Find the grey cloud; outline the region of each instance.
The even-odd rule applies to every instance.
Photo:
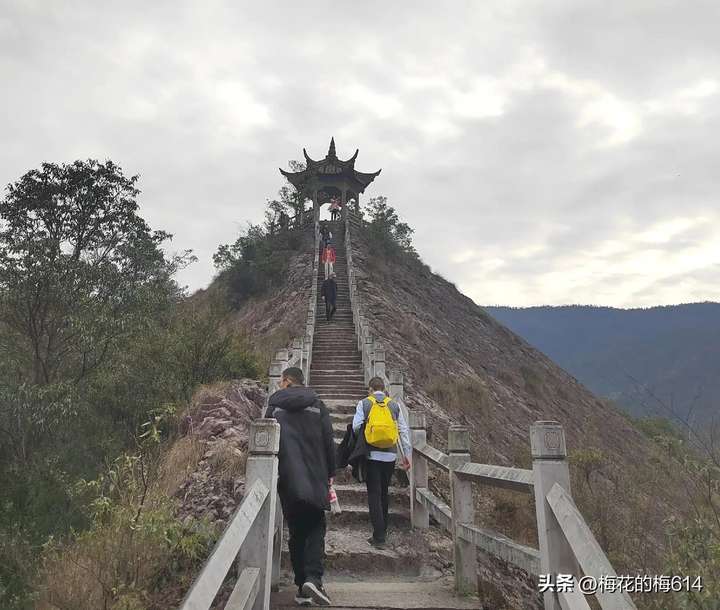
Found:
[[[438,2],[394,3],[369,2],[345,8],[328,0],[314,4],[127,2],[109,8],[88,2],[59,6],[20,2],[5,3],[0,11],[0,78],[8,84],[0,117],[0,182],[7,183],[44,160],[68,161],[84,157],[113,158],[130,174],[141,173],[142,210],[151,223],[176,234],[171,249],[194,248],[201,261],[180,276],[193,288],[207,284],[213,273],[210,256],[219,243],[231,241],[244,222],[261,220],[265,201],[282,185],[276,168],[307,151],[320,158],[334,134],[341,157],[360,149],[358,169],[384,171],[365,197],[384,193],[416,230],[417,248],[430,265],[481,301],[501,303],[527,289],[542,299],[573,302],[577,286],[547,286],[545,276],[610,239],[621,239],[651,224],[680,216],[695,217],[711,213],[720,188],[716,169],[720,116],[717,103],[704,103],[697,115],[644,114],[636,138],[615,147],[597,147],[612,132],[605,124],[577,125],[585,100],[541,79],[522,86],[508,75],[525,59],[536,57],[551,73],[595,85],[633,104],[669,98],[681,88],[718,73],[720,46],[714,33],[715,4],[637,3],[617,9],[602,2],[456,3],[451,11]],[[470,93],[477,78],[500,84],[504,98],[501,115],[472,118],[452,106],[457,97]],[[619,276],[588,277],[584,293],[612,305]],[[714,238],[698,229],[667,246],[676,251]],[[477,286],[493,281],[515,288],[502,294],[484,295]],[[627,249],[610,262],[619,267],[643,247],[627,240]],[[505,260],[492,271],[479,271],[491,259]],[[662,291],[663,270],[649,272]],[[467,253],[468,264],[452,263],[454,256]]]

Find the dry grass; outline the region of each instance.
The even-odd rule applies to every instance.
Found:
[[[173,497],[186,479],[195,471],[204,451],[204,443],[193,435],[190,434],[179,439],[173,443],[163,458],[159,467],[157,488],[169,497]]]
[[[151,600],[159,593],[174,588],[184,589],[201,558],[205,557],[216,533],[211,526],[203,521],[193,520],[181,522],[176,516],[177,502],[171,497],[199,462],[203,449],[203,442],[184,437],[173,443],[161,458],[132,457],[116,462],[106,476],[114,484],[102,486],[105,490],[94,503],[93,526],[67,543],[53,542],[45,550],[39,577],[37,610],[146,610],[159,607]]]
[[[213,443],[211,451],[208,459],[211,469],[215,476],[222,482],[233,481],[244,475],[247,459],[247,453],[242,451],[235,447],[230,442],[221,439]]]

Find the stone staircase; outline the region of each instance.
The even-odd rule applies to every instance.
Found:
[[[446,536],[433,528],[423,535],[410,528],[409,487],[398,483],[398,476],[390,490],[390,520],[387,548],[377,549],[366,542],[372,532],[370,523],[365,484],[355,482],[348,470],[337,472],[335,486],[342,512],[338,514],[328,514],[326,542],[325,585],[335,607],[352,608],[477,608],[476,601],[458,599],[453,592],[449,568],[452,562],[452,547]],[[349,292],[343,224],[329,222],[338,258],[334,268],[338,285],[337,310],[331,322],[326,321],[324,302],[320,295],[320,287],[324,278],[324,267],[320,268],[312,360],[308,382],[330,410],[336,445],[340,443],[352,419],[358,401],[367,395],[362,362],[357,343]],[[293,607],[294,587],[287,586],[273,596],[273,608]],[[285,550],[282,561],[287,583],[292,583],[289,558]]]

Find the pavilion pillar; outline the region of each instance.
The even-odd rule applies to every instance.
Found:
[[[318,223],[320,219],[319,191],[315,189],[313,196],[313,219],[314,223]]]

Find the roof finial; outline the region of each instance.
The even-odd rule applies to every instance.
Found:
[[[331,137],[331,140],[329,149],[328,153],[328,157],[336,157],[336,152],[334,140],[334,137]]]

